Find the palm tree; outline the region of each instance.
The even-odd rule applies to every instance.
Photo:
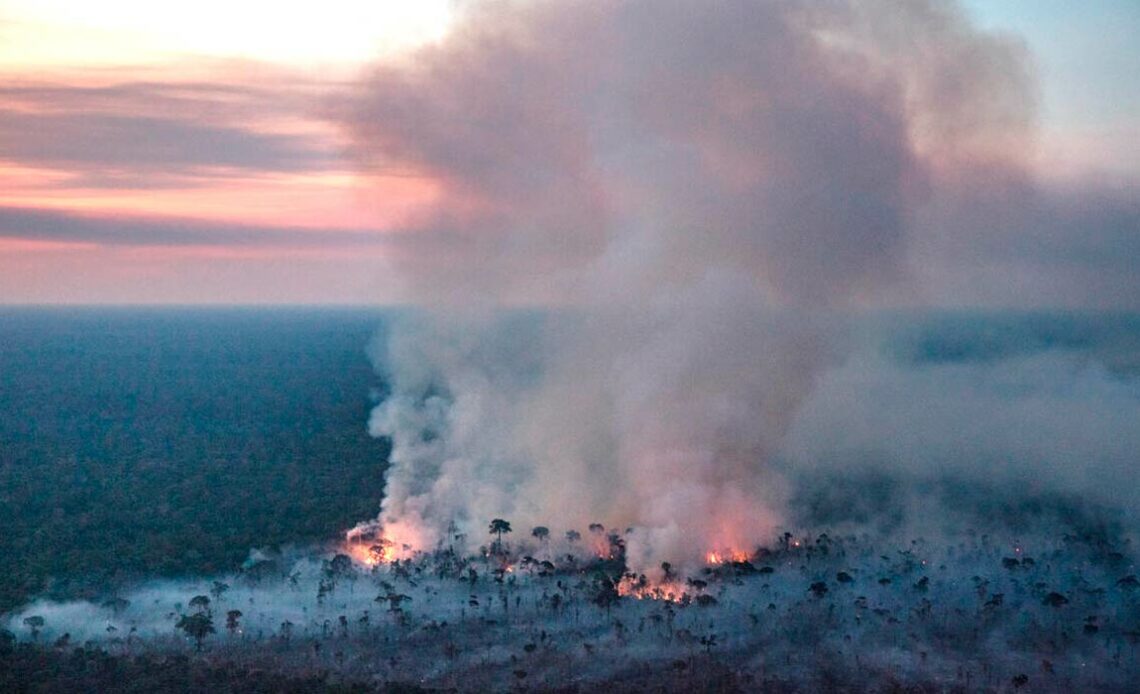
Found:
[[[495,553],[500,553],[502,545],[501,540],[503,534],[513,532],[510,523],[503,519],[497,518],[492,520],[489,528],[489,532],[497,536],[495,544]]]

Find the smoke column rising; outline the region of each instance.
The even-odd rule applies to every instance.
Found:
[[[769,538],[784,512],[785,481],[774,460],[798,406],[836,355],[828,327],[835,312],[908,296],[917,287],[906,254],[933,199],[978,178],[1016,183],[1033,108],[1026,68],[1017,44],[974,31],[953,6],[941,3],[571,1],[563,2],[471,2],[446,38],[405,59],[376,66],[339,107],[362,166],[409,169],[438,181],[440,198],[408,231],[391,268],[417,312],[397,323],[375,356],[392,394],[372,412],[371,432],[394,441],[380,521],[398,541],[431,547],[453,520],[479,540],[490,517],[550,526],[556,532],[598,520],[615,529],[635,528],[628,540],[631,567],[647,571],[663,560],[694,565],[713,549],[746,549]],[[545,307],[539,312],[504,312],[518,306]]]

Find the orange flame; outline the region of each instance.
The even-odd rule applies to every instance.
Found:
[[[394,538],[389,528],[382,527],[375,522],[358,525],[346,533],[345,551],[356,561],[368,567],[372,567],[410,557],[416,552],[413,546]]]
[[[684,584],[673,581],[656,583],[645,582],[632,576],[626,575],[616,586],[618,594],[624,597],[631,597],[637,599],[648,599],[672,602],[681,602],[686,592]]]
[[[749,559],[748,553],[740,550],[722,550],[718,551],[711,551],[706,554],[706,562],[711,565],[718,565],[730,562],[743,562]]]

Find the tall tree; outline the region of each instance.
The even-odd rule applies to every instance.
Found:
[[[489,532],[496,535],[495,550],[496,553],[501,553],[502,549],[502,534],[513,532],[509,522],[500,518],[496,518],[490,522]]]

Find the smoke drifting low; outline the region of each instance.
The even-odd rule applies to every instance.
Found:
[[[996,207],[977,204],[994,196],[1020,206],[1034,188],[1025,164],[1032,144],[1033,88],[1027,61],[1017,42],[979,32],[949,3],[570,1],[562,2],[472,2],[447,38],[399,62],[376,66],[341,105],[341,112],[362,166],[410,169],[438,181],[439,201],[415,223],[392,268],[417,312],[397,324],[374,356],[392,392],[373,412],[370,431],[394,442],[380,522],[399,541],[430,548],[453,522],[473,531],[495,516],[564,530],[596,521],[625,530],[631,568],[650,572],[663,560],[697,564],[710,549],[743,549],[768,539],[785,515],[789,490],[780,455],[793,419],[828,367],[843,360],[835,317],[853,308],[911,302],[984,250],[946,240]],[[544,311],[505,313],[523,305]]]

